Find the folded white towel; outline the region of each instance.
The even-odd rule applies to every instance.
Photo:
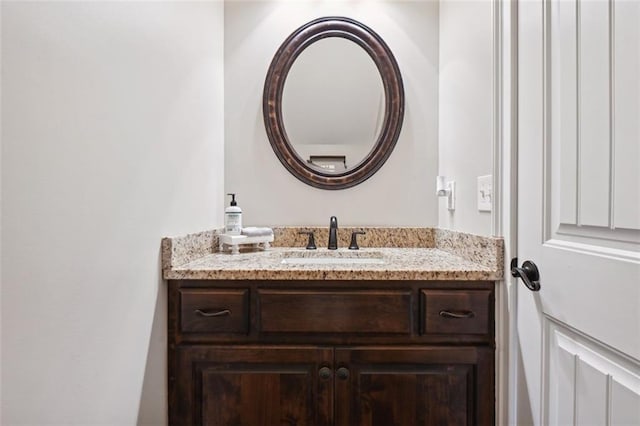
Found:
[[[273,235],[273,231],[271,228],[267,227],[247,227],[242,229],[242,234],[250,237],[261,236],[266,236]]]

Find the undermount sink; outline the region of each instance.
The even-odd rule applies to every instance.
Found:
[[[284,257],[281,262],[282,264],[301,265],[342,265],[365,264],[384,264],[385,260],[380,252],[337,251],[306,251],[304,252],[293,252],[285,253]]]

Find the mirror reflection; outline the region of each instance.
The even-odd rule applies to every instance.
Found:
[[[359,164],[373,149],[381,131],[385,106],[383,81],[375,63],[368,53],[353,41],[340,37],[330,37],[321,39],[308,46],[295,60],[285,80],[282,99],[283,122],[293,149],[310,166],[326,173],[341,173]]]

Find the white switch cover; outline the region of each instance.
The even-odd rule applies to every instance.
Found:
[[[477,205],[479,211],[486,211],[490,212],[492,209],[492,199],[493,195],[492,186],[492,175],[487,175],[483,176],[479,176],[477,179]]]

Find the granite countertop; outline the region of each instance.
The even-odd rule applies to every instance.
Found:
[[[308,280],[495,280],[495,273],[489,268],[436,248],[374,248],[360,250],[361,254],[383,255],[384,264],[282,264],[282,259],[286,256],[297,256],[292,248],[274,248],[267,251],[252,252],[233,255],[226,253],[214,253],[172,269],[165,275],[166,279],[278,279],[291,280],[295,279]],[[318,249],[315,253],[330,252],[326,249]],[[349,249],[339,249],[337,255]],[[304,253],[305,249],[296,249]]]
[[[274,228],[275,237],[274,246],[268,250],[252,250],[234,254],[218,251],[218,231],[211,231],[175,238],[164,238],[162,244],[163,273],[164,279],[215,279],[238,280],[250,279],[273,280],[483,280],[500,280],[503,275],[503,243],[501,238],[487,237],[431,228],[365,228],[367,235],[363,236],[358,256],[369,257],[381,257],[385,263],[303,264],[283,264],[282,259],[286,257],[329,256],[335,257],[352,256],[354,252],[345,248],[341,248],[336,251],[323,248],[309,252],[303,248],[306,237],[297,235],[299,230],[311,229],[322,236],[323,228]],[[350,235],[349,228],[341,235]],[[347,246],[342,240],[340,247]]]

